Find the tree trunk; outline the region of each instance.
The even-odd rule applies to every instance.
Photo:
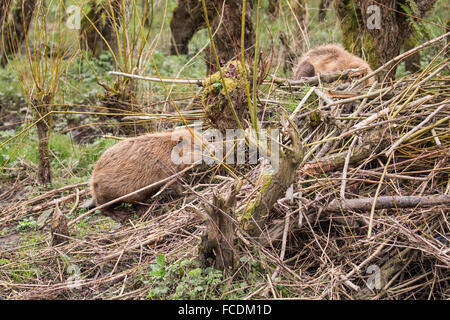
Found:
[[[117,56],[118,52],[118,34],[121,24],[121,0],[107,0],[100,4],[95,0],[90,0],[89,5],[89,10],[86,15],[83,15],[81,20],[80,37],[80,44],[83,50],[92,52],[94,56],[99,56],[103,51],[111,49],[113,54]]]
[[[358,0],[337,0],[334,2],[336,14],[341,26],[343,47],[352,53],[363,57],[373,69],[380,64],[374,51],[375,50],[372,44],[373,38],[367,33],[367,29],[362,24],[362,19],[361,12],[358,6]]]
[[[319,11],[318,18],[319,22],[323,22],[325,20],[327,12],[331,2],[331,0],[321,0],[319,7]]]
[[[412,9],[408,0],[386,0],[380,5],[371,0],[335,0],[336,13],[341,25],[344,47],[351,52],[362,56],[369,64],[374,69],[387,62],[399,54],[402,47],[412,32],[411,22],[401,6],[407,6],[416,17],[420,18],[424,16],[427,11],[431,9],[437,0],[415,0],[417,12]],[[381,75],[381,79],[395,77],[396,67],[395,66]]]
[[[37,133],[38,137],[38,154],[39,158],[38,171],[38,181],[43,185],[51,183],[52,179],[51,171],[50,154],[48,140],[48,135],[50,127],[49,117],[40,118],[49,113],[50,108],[48,107],[52,104],[53,98],[51,93],[45,94],[31,98],[29,109],[34,111],[34,121],[40,120],[36,124]]]
[[[264,241],[263,235],[264,229],[269,227],[267,224],[270,212],[277,201],[285,196],[288,189],[296,180],[298,168],[304,157],[303,147],[301,146],[299,138],[293,129],[288,130],[292,143],[291,150],[286,151],[280,159],[278,170],[272,174],[267,174],[262,181],[260,190],[245,211],[244,215],[247,220],[245,227],[246,231],[252,236],[259,239],[260,243]]]
[[[51,183],[52,178],[51,176],[51,172],[50,155],[48,141],[48,133],[49,129],[47,119],[41,119],[36,125],[38,136],[38,150],[39,158],[38,177],[38,182],[44,185]]]
[[[418,52],[413,55],[409,57],[405,58],[404,63],[405,61],[405,70],[411,73],[415,73],[421,70],[420,63],[420,52]],[[412,49],[418,45],[416,40],[414,38],[410,37],[405,43],[404,47],[404,51],[407,51]]]
[[[220,0],[210,1],[215,5],[215,9],[218,13],[214,18],[211,24],[212,32],[218,31],[214,37],[214,42],[219,60],[223,64],[235,58],[240,58],[241,46],[241,35],[242,5],[242,1]],[[252,59],[254,52],[255,35],[253,27],[252,14],[252,1],[246,1],[245,33],[244,37],[245,41],[244,46],[246,56]],[[206,63],[208,75],[216,72],[218,69],[211,44],[206,50]],[[223,17],[219,16],[223,10]]]
[[[279,8],[279,1],[277,0],[269,0],[268,8],[268,12],[273,15],[275,16],[278,12]]]
[[[188,44],[196,32],[206,27],[204,16],[204,12],[201,0],[178,0],[177,5],[174,9],[170,25],[173,41],[171,48],[171,55],[188,54]],[[206,1],[209,21],[213,20],[214,16],[216,15],[216,11],[211,4],[211,1]]]
[[[7,62],[7,56],[10,54],[17,53],[28,32],[29,27],[35,8],[36,0],[20,0],[18,7],[11,7],[11,0],[5,0],[0,7],[0,15],[1,19],[0,26],[2,42],[0,56],[0,64],[4,67]]]

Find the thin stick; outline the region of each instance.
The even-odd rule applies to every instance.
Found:
[[[270,85],[274,83],[279,86],[284,87],[292,88],[292,86],[298,86],[307,84],[314,85],[319,85],[321,81],[326,83],[333,82],[337,80],[346,80],[351,77],[352,74],[358,73],[362,69],[346,69],[348,70],[325,73],[312,77],[306,77],[299,80],[294,80],[284,79],[271,75],[272,81],[264,81],[263,84]]]
[[[435,116],[441,110],[445,107],[450,106],[447,104],[443,104],[429,115],[420,123],[394,143],[386,152],[385,154],[389,157],[396,148],[421,128]]]
[[[114,71],[109,71],[108,73],[112,75],[121,76],[129,78],[137,79],[156,82],[174,83],[183,84],[192,84],[200,86],[204,86],[201,79],[174,79],[164,78],[152,77],[136,75],[122,72]]]
[[[311,87],[302,99],[295,109],[292,113],[290,117],[291,121],[292,120],[294,119],[296,114],[300,111],[301,108],[306,102],[309,97],[315,89],[314,85],[313,87]]]
[[[348,150],[343,169],[341,189],[340,192],[341,199],[345,199],[345,192],[346,184],[347,180],[348,168],[350,162],[351,156],[353,152],[353,149],[355,145],[358,140],[358,138],[359,137],[355,136]]]

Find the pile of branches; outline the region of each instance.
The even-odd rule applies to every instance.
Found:
[[[286,167],[280,165],[280,170],[271,176],[269,185],[265,184],[267,174],[262,165],[247,172],[243,184],[236,189],[236,182],[230,182],[227,190],[232,190],[227,198],[215,202],[215,214],[207,213],[216,224],[209,224],[208,242],[215,231],[218,244],[231,237],[226,232],[231,228],[220,224],[220,215],[231,221],[231,211],[238,222],[232,232],[241,235],[242,243],[260,248],[277,266],[265,285],[254,293],[278,298],[282,292],[275,289],[280,272],[298,292],[300,298],[357,299],[448,299],[450,292],[448,272],[450,263],[448,215],[450,211],[450,104],[448,83],[450,77],[441,74],[448,66],[447,59],[428,68],[420,74],[403,78],[386,86],[373,85],[368,91],[335,91],[333,85],[320,85],[318,78],[295,81],[274,79],[277,86],[264,100],[267,112],[272,104],[278,111],[284,104],[282,100],[296,94],[296,87],[301,89],[300,101],[289,119],[302,143],[291,146],[296,152],[284,157],[296,164],[296,177],[293,182],[286,174]],[[242,229],[243,221],[251,219],[254,226]],[[273,194],[277,192],[286,195],[274,201]],[[227,262],[219,256],[216,266]],[[223,244],[222,256],[226,256],[227,244]],[[326,78],[333,82],[337,75],[330,75]],[[226,203],[234,207],[230,211]],[[298,152],[301,156],[293,159]]]
[[[450,292],[448,272],[450,263],[448,215],[450,211],[450,104],[448,83],[450,77],[440,74],[449,66],[445,61],[417,75],[403,78],[389,85],[354,94],[334,91],[328,87],[311,87],[304,97],[316,95],[312,102],[302,101],[291,116],[302,138],[304,156],[299,166],[297,179],[284,198],[278,200],[265,223],[261,243],[279,253],[279,260],[301,278],[295,281],[302,298],[347,299],[351,298],[426,299],[448,299]],[[293,94],[294,82],[280,82],[276,92],[280,99]],[[272,94],[265,102],[280,106]],[[276,289],[269,294],[277,296]]]

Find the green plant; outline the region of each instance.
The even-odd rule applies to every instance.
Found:
[[[33,218],[35,217],[28,217],[30,218],[25,218],[19,222],[18,226],[15,228],[19,231],[32,230],[37,230],[38,224],[37,226],[37,221]]]
[[[210,268],[203,269],[199,267],[198,261],[194,259],[185,259],[176,262],[168,266],[163,255],[159,255],[155,264],[151,264],[150,280],[144,280],[144,283],[152,286],[147,296],[148,299],[162,298],[173,299],[196,299],[213,298],[217,296],[218,288],[224,278],[221,271]]]

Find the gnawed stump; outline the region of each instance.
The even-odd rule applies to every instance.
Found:
[[[209,208],[204,208],[208,215],[206,218],[207,222],[207,228],[201,239],[201,243],[199,247],[199,259],[202,266],[206,267],[211,266],[218,269],[226,270],[234,267],[234,250],[233,245],[235,238],[235,231],[233,223],[234,210],[236,203],[237,188],[234,185],[229,195],[224,197],[214,192],[213,199],[213,205]]]
[[[63,214],[59,208],[58,204],[56,204],[55,211],[54,209],[51,227],[52,240],[52,244],[55,245],[67,241],[67,238],[66,238],[69,234],[68,228],[67,219],[64,214]]]

